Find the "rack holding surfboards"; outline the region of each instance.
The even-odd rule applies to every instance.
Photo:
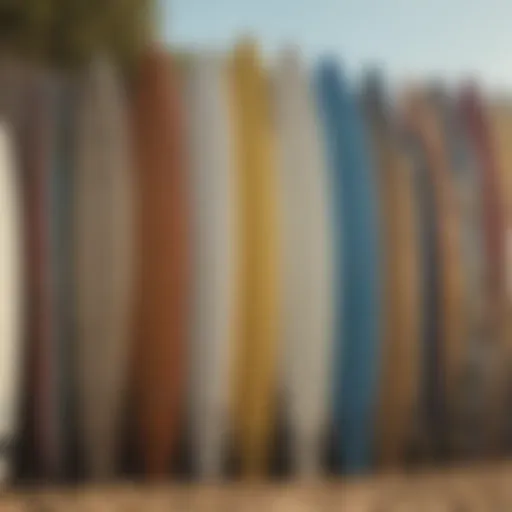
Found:
[[[106,55],[99,55],[86,67],[71,73],[0,61],[0,414],[0,475],[23,483],[134,479],[248,480],[314,479],[500,458],[510,452],[510,298],[511,164],[512,110],[508,101],[487,100],[475,83],[451,89],[438,84],[413,85],[391,95],[382,72],[370,72],[361,86],[352,81],[335,58],[324,58],[310,71],[298,47],[287,47],[270,66],[254,41],[246,39],[228,53],[197,50],[179,55],[157,45],[145,49],[132,76],[126,77]]]

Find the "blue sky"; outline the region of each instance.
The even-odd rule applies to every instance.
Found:
[[[252,33],[258,37],[270,58],[280,46],[291,42],[300,44],[310,62],[323,53],[336,54],[351,72],[357,73],[367,66],[376,63],[381,64],[391,78],[400,80],[404,77],[439,76],[449,80],[475,73],[488,84],[499,88],[512,86],[512,0],[161,0],[163,9],[161,20],[165,41],[186,46],[201,45],[223,49],[228,48],[241,34]]]

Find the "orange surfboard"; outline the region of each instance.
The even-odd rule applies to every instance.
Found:
[[[135,188],[138,194],[138,213],[136,217],[136,242],[137,246],[135,286],[136,308],[135,316],[133,366],[133,393],[140,452],[145,471],[152,476],[164,476],[176,450],[182,411],[186,359],[185,352],[188,330],[188,301],[189,291],[188,260],[187,195],[185,183],[185,159],[179,86],[170,57],[159,49],[150,49],[141,59],[134,95]]]

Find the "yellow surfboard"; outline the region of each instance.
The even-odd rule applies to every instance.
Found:
[[[254,477],[263,476],[268,468],[270,443],[273,432],[275,414],[277,375],[277,359],[279,332],[279,238],[277,192],[274,145],[270,114],[270,102],[267,79],[255,45],[250,42],[243,42],[235,48],[232,60],[231,76],[233,116],[235,139],[235,163],[239,193],[239,217],[240,291],[238,332],[234,348],[233,403],[232,411],[234,440],[243,476]]]

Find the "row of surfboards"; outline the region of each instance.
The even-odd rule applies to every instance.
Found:
[[[294,476],[317,477],[329,471],[351,474],[412,463],[499,456],[509,447],[509,374],[512,343],[509,235],[512,224],[512,111],[506,102],[484,102],[474,83],[449,92],[440,86],[412,86],[391,97],[377,72],[355,88],[334,59],[325,59],[309,71],[296,48],[285,50],[271,66],[264,65],[255,43],[241,42],[229,56],[205,53],[176,56],[164,49],[150,48],[141,57],[136,77],[126,80],[106,58],[98,59],[85,71],[68,76],[5,62],[0,71],[0,477],[6,481],[25,458],[38,478],[63,479],[75,457],[87,478],[106,479],[122,473],[124,438],[146,476],[165,477],[186,445],[193,474],[205,478],[225,477],[233,460],[237,475],[267,477],[279,451]]]

